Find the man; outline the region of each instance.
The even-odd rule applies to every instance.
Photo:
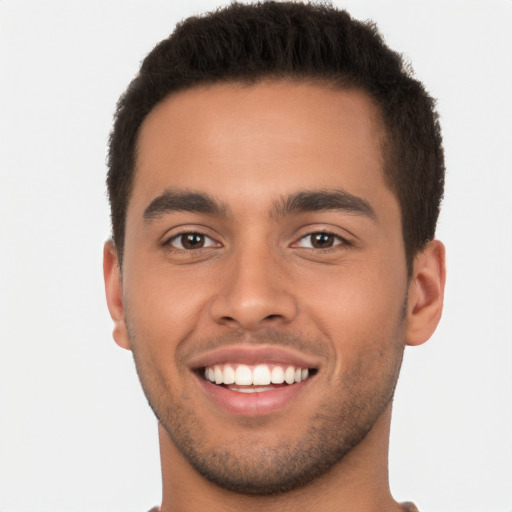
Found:
[[[108,306],[114,322],[114,341],[132,351],[143,388],[159,423],[163,485],[162,512],[205,510],[312,510],[389,511],[416,510],[415,505],[395,502],[388,487],[387,460],[391,406],[405,345],[420,345],[432,335],[441,315],[445,277],[443,244],[433,238],[445,179],[441,138],[432,99],[406,69],[399,56],[386,47],[374,27],[352,20],[347,13],[323,6],[268,2],[257,5],[234,5],[206,16],[188,19],[150,53],[119,103],[110,144],[108,186],[112,212],[113,240],[105,244],[104,268]]]

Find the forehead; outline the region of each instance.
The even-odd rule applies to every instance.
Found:
[[[208,192],[228,203],[238,201],[257,209],[281,196],[307,189],[341,188],[361,197],[370,189],[388,189],[384,184],[379,111],[364,92],[288,81],[258,83],[253,85],[221,84],[195,88],[172,95],[156,106],[143,123],[139,136],[132,202],[143,208],[145,203],[169,188]]]

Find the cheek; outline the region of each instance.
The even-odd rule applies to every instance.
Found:
[[[400,345],[403,320],[403,306],[405,298],[406,284],[404,277],[389,270],[376,273],[353,271],[337,272],[323,278],[319,276],[314,280],[301,288],[300,295],[303,299],[304,311],[314,325],[318,328],[331,344],[336,358],[334,373],[359,365],[366,360],[369,365],[374,356],[381,359],[387,353],[393,353],[392,347]]]
[[[164,269],[147,269],[147,272],[139,272],[131,278],[127,276],[124,292],[126,313],[130,328],[134,336],[156,355],[167,358],[172,357],[177,347],[182,340],[187,338],[197,327],[208,299],[208,288],[204,283],[189,279],[184,279],[174,273],[172,275]]]

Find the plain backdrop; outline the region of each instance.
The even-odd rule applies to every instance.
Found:
[[[156,422],[139,388],[130,353],[120,350],[111,339],[111,322],[105,305],[101,267],[102,244],[109,234],[108,208],[104,186],[106,147],[115,102],[137,70],[140,60],[184,17],[223,5],[221,1],[92,0],[84,1],[0,0],[0,512],[143,512],[159,502],[161,490]],[[333,2],[358,18],[375,20],[390,46],[404,54],[439,103],[446,151],[447,175],[446,198],[437,236],[448,246],[448,274],[445,313],[436,335],[423,347],[407,349],[396,397],[391,441],[390,478],[395,498],[415,500],[423,512],[512,512],[512,0],[379,1],[351,0]]]

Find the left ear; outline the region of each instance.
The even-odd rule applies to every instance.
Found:
[[[443,305],[446,273],[445,262],[445,247],[439,240],[433,240],[419,253],[414,257],[412,275],[409,286],[406,338],[407,345],[413,346],[422,344],[429,339],[435,330],[441,317]]]

